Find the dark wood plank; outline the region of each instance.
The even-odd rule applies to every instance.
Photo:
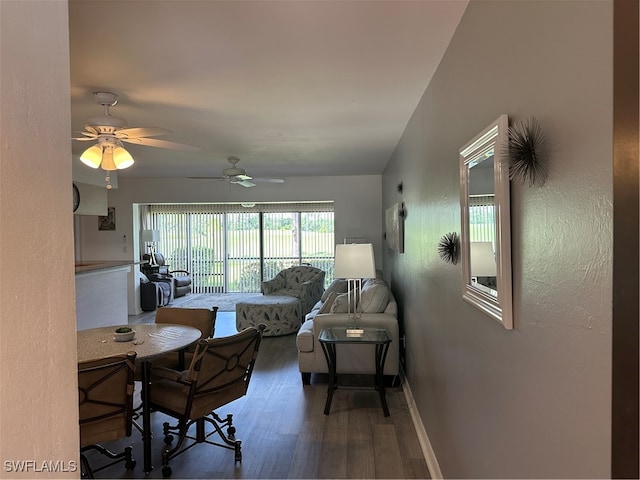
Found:
[[[376,478],[376,472],[374,444],[372,437],[372,425],[370,422],[370,407],[366,408],[357,408],[357,393],[353,392],[351,405],[356,408],[350,408],[348,415],[347,436],[348,440],[347,445],[347,478]],[[381,409],[377,412],[377,418],[382,417]],[[380,408],[374,404],[374,408]],[[375,391],[372,396],[376,396]]]

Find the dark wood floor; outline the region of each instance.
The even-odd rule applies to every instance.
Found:
[[[323,415],[327,384],[322,376],[312,376],[312,384],[303,387],[298,370],[294,335],[279,337],[264,337],[247,396],[217,411],[222,416],[232,412],[237,430],[236,437],[242,440],[243,461],[235,465],[233,451],[205,444],[198,445],[171,461],[174,478],[270,479],[309,478],[429,478],[429,474],[401,387],[387,388],[387,399],[391,416],[384,418],[376,391],[365,387],[340,389],[335,392],[330,416]],[[142,447],[140,435],[135,429],[131,438],[108,445],[115,448],[132,443],[137,465],[133,471],[126,471],[121,463],[97,473],[97,478],[161,478],[162,423],[168,419],[161,414],[153,413],[154,469],[148,476],[142,472]],[[219,312],[215,336],[223,336],[235,331],[235,313]],[[98,465],[101,457],[91,456]],[[147,314],[143,321],[150,321]]]

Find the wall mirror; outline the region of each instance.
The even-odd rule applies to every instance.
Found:
[[[513,329],[511,254],[510,191],[508,165],[500,158],[505,154],[505,150],[508,133],[508,115],[501,116],[460,149],[461,234],[462,291],[464,300],[475,306],[502,324],[507,329]]]

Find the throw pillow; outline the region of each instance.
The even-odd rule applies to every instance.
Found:
[[[385,283],[378,281],[369,282],[362,288],[360,300],[360,309],[362,313],[382,313],[386,308],[390,298],[390,293],[388,287]]]
[[[324,292],[321,299],[325,303],[330,293],[334,292],[340,294],[347,292],[348,284],[347,280],[343,279],[335,279]]]
[[[317,314],[319,314],[330,313],[333,303],[338,295],[336,292],[330,292],[326,300],[318,311]]]
[[[373,278],[367,278],[369,279],[364,279],[362,283],[362,288],[364,288],[367,286],[369,286],[377,284],[381,284],[386,285],[386,283],[383,279]]]
[[[349,310],[349,300],[351,300],[351,306],[350,310],[353,312],[355,310],[354,306],[355,300],[355,296],[352,291],[351,294],[345,293],[337,295],[334,301],[330,310],[330,313],[347,313]]]

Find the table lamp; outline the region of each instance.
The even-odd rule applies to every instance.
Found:
[[[357,325],[361,315],[360,296],[363,278],[375,278],[375,262],[373,248],[373,244],[337,244],[335,250],[334,278],[343,278],[347,280],[348,284],[348,317],[353,326],[347,327],[347,335],[363,335],[363,329]]]
[[[144,243],[145,249],[149,256],[149,265],[154,266],[157,264],[155,256],[155,250],[156,246],[159,241],[159,230],[146,229],[142,231],[141,238]]]

